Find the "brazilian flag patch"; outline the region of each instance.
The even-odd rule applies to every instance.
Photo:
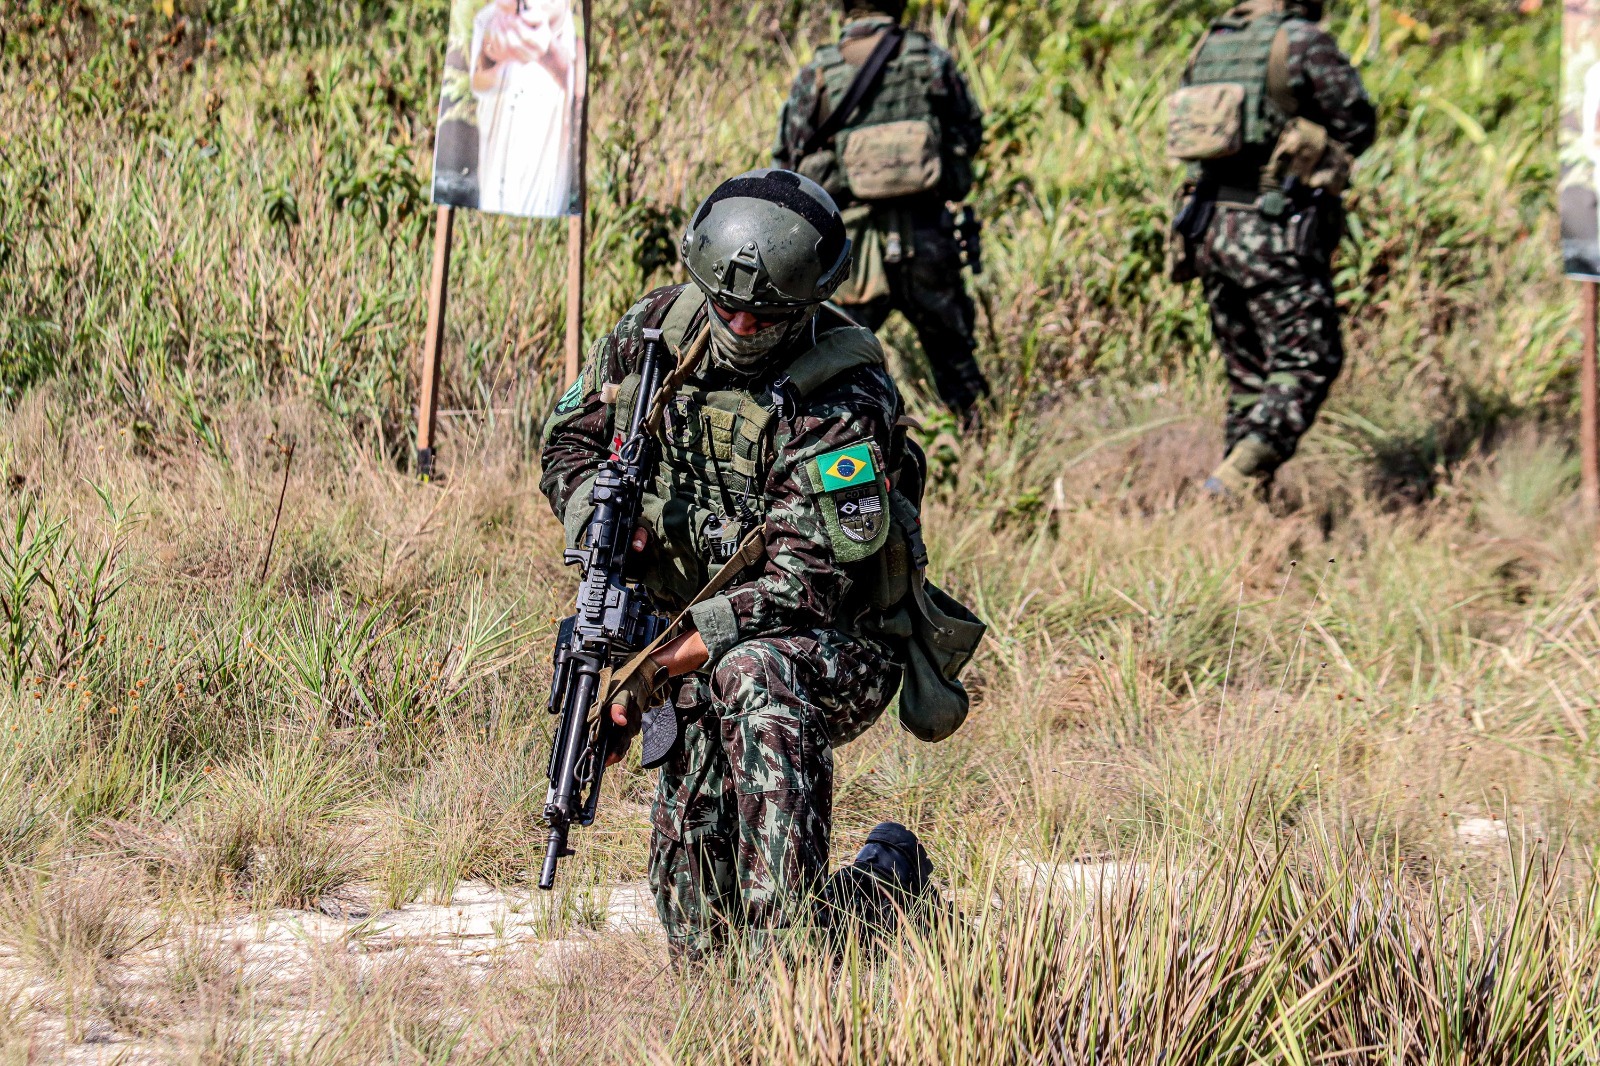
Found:
[[[822,490],[830,493],[839,490],[872,483],[878,479],[870,444],[863,443],[823,455],[817,460],[821,474]]]
[[[888,532],[887,490],[879,471],[876,446],[869,440],[821,456],[810,464],[812,482],[818,492],[823,519],[839,562],[853,562],[866,558],[882,547]]]

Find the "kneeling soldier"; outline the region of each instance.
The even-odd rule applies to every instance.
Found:
[[[675,361],[658,408],[662,459],[634,542],[640,577],[665,611],[689,607],[689,629],[657,650],[610,712],[619,725],[637,728],[641,709],[666,694],[684,727],[681,742],[662,767],[654,810],[649,879],[676,958],[699,958],[734,927],[780,927],[795,920],[825,873],[829,850],[834,748],[857,737],[879,718],[899,687],[903,669],[870,620],[902,591],[885,593],[886,553],[906,449],[899,397],[872,332],[822,306],[849,273],[850,243],[836,205],[820,186],[792,172],[762,169],[727,181],[699,208],[683,241],[683,259],[694,282],[647,294],[594,348],[580,380],[558,403],[545,431],[542,487],[573,540],[591,513],[589,483],[630,421],[645,330],[661,329]],[[695,603],[714,574],[743,551],[749,562],[727,586]]]

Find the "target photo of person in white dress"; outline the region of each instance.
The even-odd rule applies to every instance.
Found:
[[[435,164],[435,202],[524,217],[557,217],[573,213],[577,200],[574,184],[580,106],[584,83],[582,29],[569,0],[460,0],[453,11]]]

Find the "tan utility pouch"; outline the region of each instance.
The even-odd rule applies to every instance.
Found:
[[[929,191],[937,187],[943,174],[938,134],[927,120],[906,120],[856,128],[846,136],[842,156],[842,168],[851,191],[856,198],[867,201],[899,198]]]
[[[1296,178],[1306,187],[1338,195],[1343,193],[1348,185],[1354,158],[1344,146],[1330,137],[1323,126],[1299,117],[1290,120],[1281,134],[1268,165],[1268,172],[1281,182],[1291,177]]]
[[[1245,87],[1234,83],[1217,83],[1182,88],[1168,97],[1169,116],[1167,150],[1169,157],[1179,161],[1196,162],[1227,158],[1237,154],[1243,147]]]

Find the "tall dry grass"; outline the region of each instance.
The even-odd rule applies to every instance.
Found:
[[[624,765],[543,926],[588,946],[553,963],[528,950],[467,963],[447,953],[364,954],[359,932],[292,970],[244,966],[206,932],[214,923],[294,907],[340,915],[447,895],[462,877],[522,891],[539,850],[545,654],[571,584],[536,484],[536,430],[554,389],[564,251],[550,227],[468,216],[457,231],[443,484],[415,485],[404,469],[428,225],[423,190],[444,5],[355,0],[149,5],[21,0],[0,22],[0,862],[7,874],[0,958],[0,1058],[56,1053],[117,1034],[173,1061],[1190,1061],[1583,1062],[1595,1059],[1595,752],[1600,639],[1590,547],[1573,499],[1571,306],[1556,273],[1549,196],[1555,16],[1387,5],[1380,54],[1362,69],[1382,107],[1385,133],[1358,177],[1339,281],[1350,312],[1351,367],[1269,511],[1217,513],[1192,498],[1218,447],[1221,391],[1200,306],[1156,277],[1170,169],[1161,156],[1160,99],[1208,5],[1082,0],[913,7],[961,57],[992,117],[980,205],[991,220],[988,273],[975,284],[1001,415],[983,440],[960,440],[930,411],[930,527],[941,581],[977,605],[994,629],[973,668],[977,710],[956,740],[929,748],[886,724],[838,753],[837,858],[883,817],[916,826],[963,921],[833,968],[805,943],[679,976],[652,939],[596,932],[611,885],[643,879],[652,777]],[[822,5],[598,4],[590,333],[672,272],[671,242],[686,210],[723,174],[760,162],[784,84],[834,22]],[[1348,48],[1363,45],[1367,5],[1334,5],[1331,26]],[[927,410],[907,332],[887,333],[910,391]],[[257,579],[284,475],[288,502],[266,581]]]

